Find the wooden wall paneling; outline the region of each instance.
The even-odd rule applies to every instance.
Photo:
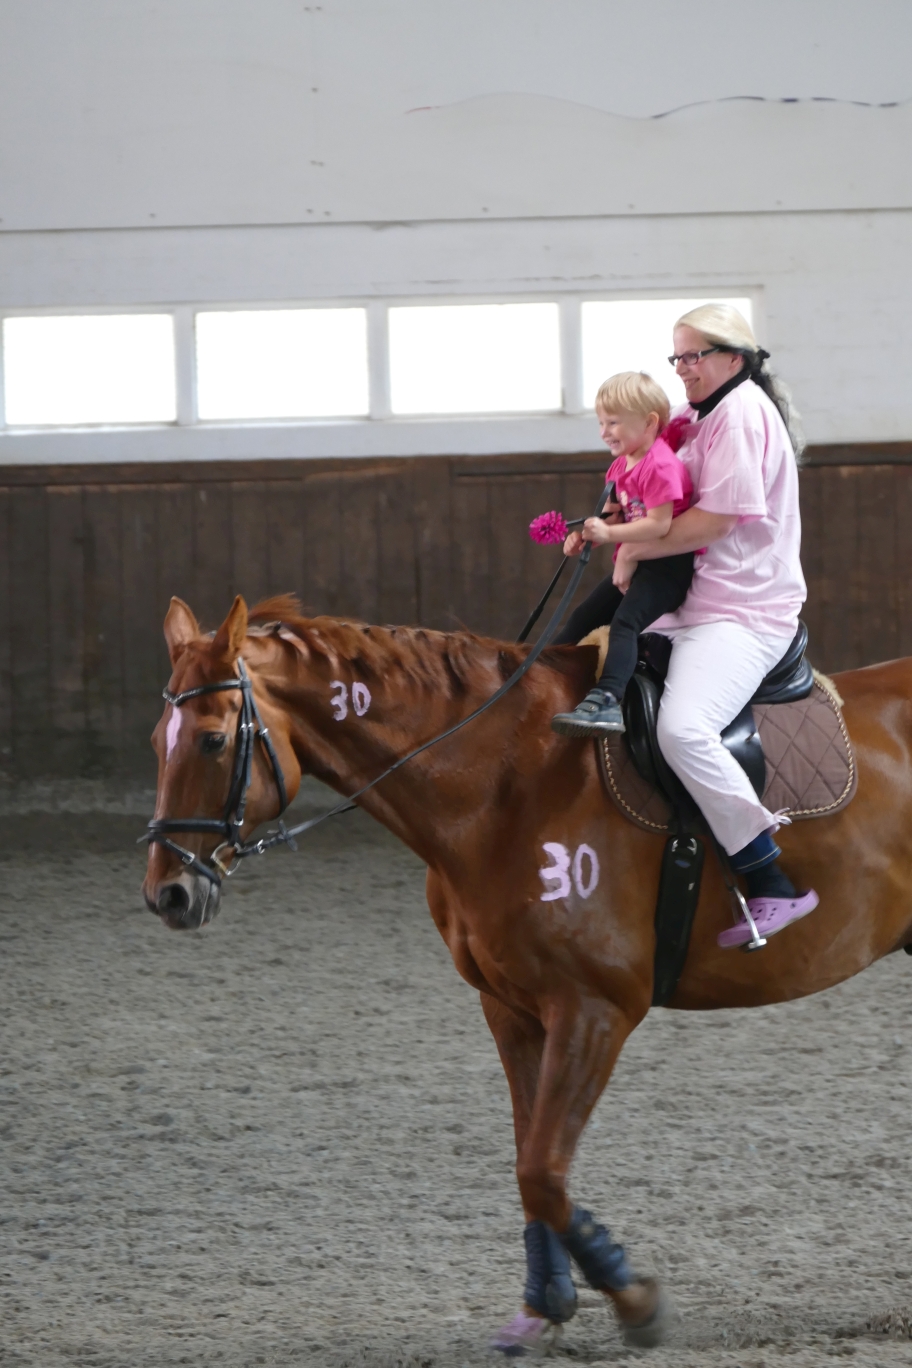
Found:
[[[306,533],[305,487],[302,481],[277,481],[269,486],[269,498],[267,502],[269,594],[292,593],[302,597],[305,578]]]
[[[392,471],[379,482],[374,499],[377,542],[377,565],[378,617],[387,623],[415,625],[422,621],[419,605],[419,572],[414,480],[406,470]]]
[[[273,483],[245,482],[232,482],[229,488],[231,526],[232,582],[235,592],[242,594],[249,607],[265,598],[274,591],[270,575],[269,540],[269,505],[276,497]]]
[[[854,615],[855,655],[858,664],[895,658],[898,653],[898,636],[896,618],[896,572],[895,524],[893,499],[894,467],[885,465],[866,468],[854,483],[856,507],[856,537],[853,572],[856,606]]]
[[[896,556],[894,572],[895,609],[897,628],[896,650],[899,656],[912,655],[912,466],[893,466],[893,514],[895,522],[895,552]]]
[[[815,601],[817,630],[810,644],[811,657],[817,667],[829,672],[852,668],[857,664],[852,651],[852,618],[857,609],[854,602],[850,576],[856,538],[856,513],[854,497],[854,481],[850,468],[838,467],[807,472],[817,482],[819,491],[816,531],[816,554],[819,566],[819,589]]]
[[[378,525],[378,496],[389,477],[387,464],[381,464],[365,470],[337,472],[340,489],[337,530],[340,542],[340,580],[337,613],[377,624],[385,619],[381,603]]]
[[[821,552],[822,500],[822,480],[818,471],[803,471],[800,480],[800,500],[802,524],[801,560],[809,597],[801,614],[809,629],[809,656],[818,668],[824,668],[823,659],[824,648],[822,631],[823,599],[826,590]]]
[[[411,491],[413,514],[417,604],[416,620],[437,630],[452,630],[454,626],[454,591],[452,557],[452,498],[451,461],[424,459],[417,463]]]
[[[224,619],[238,590],[234,577],[234,559],[232,547],[231,486],[227,483],[197,484],[193,506],[193,561],[194,583],[192,605],[201,623],[208,628],[217,628]]]
[[[83,505],[83,489],[78,486],[54,486],[47,493],[48,559],[48,595],[49,603],[48,636],[51,719],[60,763],[68,769],[82,767],[86,762],[85,631],[84,598],[85,583]]]
[[[10,590],[11,524],[10,513],[11,493],[8,488],[0,487],[0,778],[10,772],[12,759],[11,744],[13,721],[12,702]]]
[[[489,629],[490,634],[508,641],[515,640],[529,611],[527,584],[529,574],[526,563],[526,543],[533,546],[527,534],[528,523],[538,510],[536,496],[538,488],[530,495],[529,481],[524,477],[511,474],[489,476],[489,535],[491,587],[489,600],[491,617]]]
[[[489,504],[490,482],[479,474],[453,462],[451,487],[451,554],[450,558],[452,621],[448,624],[450,631],[462,628],[489,636],[492,631],[492,534]]]
[[[11,747],[13,767],[24,776],[54,771],[56,760],[50,701],[47,512],[47,493],[43,487],[21,487],[11,490],[9,551],[10,555],[10,629],[12,717]]]
[[[196,587],[194,538],[195,526],[195,489],[191,486],[174,483],[162,485],[155,501],[157,521],[157,598],[160,630],[172,597],[180,597],[196,614],[199,606],[193,602]]]
[[[123,589],[121,494],[120,486],[89,486],[83,491],[84,641],[84,665],[86,698],[87,766],[93,772],[102,772],[118,765],[124,730]]]
[[[293,587],[300,596],[306,616],[332,615],[342,610],[342,543],[340,521],[340,507],[343,490],[334,473],[318,472],[305,479],[301,507],[304,531],[302,578]]]
[[[123,489],[120,495],[123,588],[122,595],[122,623],[125,724],[120,753],[121,763],[135,768],[135,774],[146,782],[154,782],[155,766],[148,738],[162,710],[161,690],[171,673],[162,633],[162,604],[159,592],[160,578],[157,506],[158,491],[152,486],[131,486]]]

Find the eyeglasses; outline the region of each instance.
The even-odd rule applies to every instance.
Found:
[[[688,366],[694,366],[704,357],[710,354],[724,350],[719,346],[715,346],[699,351],[687,351],[679,355],[672,355],[668,357],[669,364],[674,368],[679,363],[683,363]]]

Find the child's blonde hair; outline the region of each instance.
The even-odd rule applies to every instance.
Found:
[[[659,433],[663,430],[669,421],[670,411],[670,402],[663,388],[647,373],[629,371],[613,375],[599,386],[594,405],[607,413],[632,412],[647,419],[654,412],[659,420]]]

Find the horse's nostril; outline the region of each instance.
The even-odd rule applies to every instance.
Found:
[[[156,904],[158,913],[183,916],[188,912],[190,905],[190,895],[186,888],[180,883],[167,884],[160,890]]]

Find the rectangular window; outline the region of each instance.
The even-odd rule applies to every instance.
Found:
[[[554,411],[561,407],[559,312],[556,303],[392,307],[389,312],[391,412],[402,415]]]
[[[582,338],[584,401],[588,407],[594,407],[595,393],[606,378],[621,371],[642,370],[650,374],[665,390],[673,406],[685,403],[684,387],[666,358],[674,351],[672,333],[674,324],[680,316],[710,299],[665,299],[597,301],[584,302],[582,306]],[[735,298],[725,300],[739,310],[750,324],[752,320],[752,306],[749,298]]]
[[[367,318],[364,308],[315,308],[202,312],[196,314],[197,389],[199,418],[209,420],[237,420],[364,416],[368,411]]]
[[[6,420],[9,425],[32,426],[149,423],[175,422],[176,413],[174,329],[172,317],[166,314],[7,317],[3,322],[4,370]]]

